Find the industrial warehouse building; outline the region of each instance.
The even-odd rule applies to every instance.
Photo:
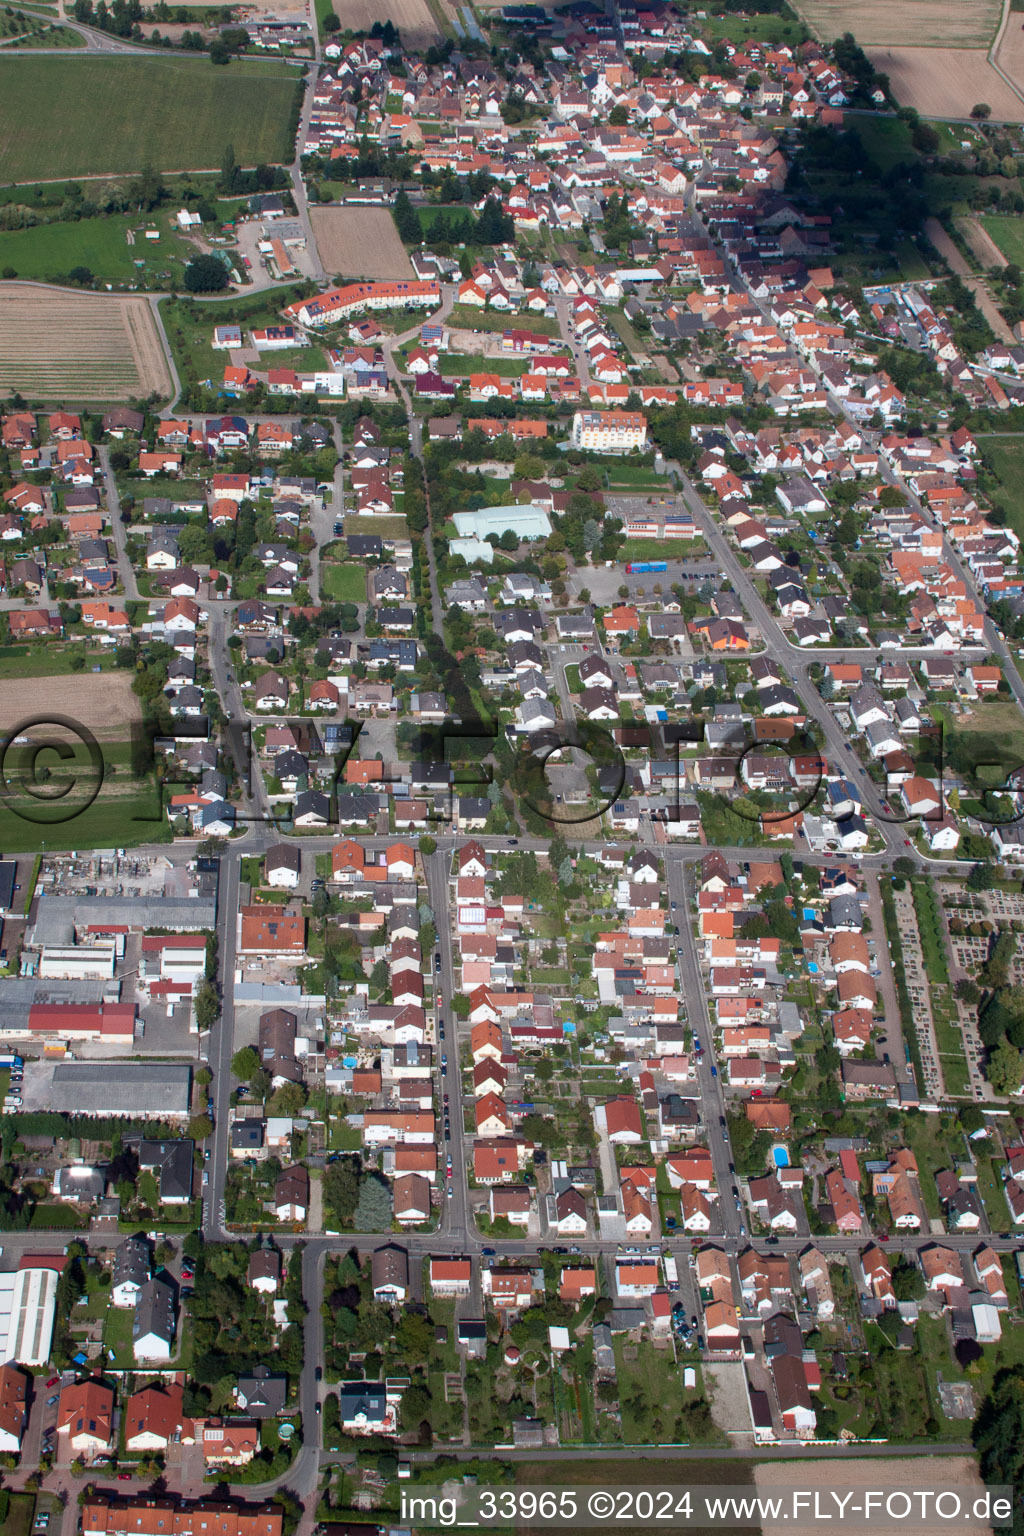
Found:
[[[14,1361],[27,1366],[40,1366],[48,1360],[52,1343],[55,1314],[56,1289],[63,1258],[33,1255],[24,1257],[17,1271],[0,1273],[0,1364]]]
[[[54,1067],[48,1107],[57,1113],[103,1116],[127,1116],[139,1119],[187,1119],[190,1111],[191,1067],[187,1065],[126,1061],[120,1061],[114,1066],[101,1062],[62,1062]]]

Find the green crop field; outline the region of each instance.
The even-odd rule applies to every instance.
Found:
[[[1024,265],[1024,218],[1008,215],[990,215],[979,219],[984,229],[1010,262],[1019,265]]]
[[[205,60],[124,56],[24,57],[10,62],[0,50],[0,161],[7,181],[28,181],[40,177],[69,176],[136,171],[151,163],[157,170],[216,169],[230,143],[240,165],[289,160],[293,151],[287,131],[299,73],[286,65],[236,59],[226,68],[217,68]]]
[[[117,284],[137,283],[141,287],[179,286],[183,266],[197,249],[172,230],[165,216],[151,221],[127,214],[40,225],[21,230],[0,232],[0,269],[11,268],[19,279],[61,281],[76,267],[87,267],[96,279]],[[160,239],[154,242],[145,238],[145,228],[159,228]],[[170,285],[161,279],[160,273],[171,273]],[[134,244],[128,244],[128,233],[134,233]]]
[[[171,833],[166,817],[160,810],[160,792],[156,784],[131,781],[131,787],[124,793],[101,794],[97,800],[79,815],[63,822],[47,824],[22,819],[13,811],[0,806],[0,837],[7,853],[122,847],[146,843],[171,841]],[[121,783],[128,786],[127,775],[123,775]]]

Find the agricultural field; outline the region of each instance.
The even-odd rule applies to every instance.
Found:
[[[38,847],[43,839],[47,848],[108,847],[168,837],[156,783],[131,777],[128,738],[132,722],[139,720],[138,704],[127,673],[80,674],[47,678],[44,692],[38,680],[14,677],[0,682],[0,734],[6,741],[13,732],[27,736],[29,745],[12,742],[0,759],[4,791],[0,807],[0,834],[4,846],[18,853]],[[43,715],[46,721],[32,726]]]
[[[397,279],[415,277],[414,270],[397,231],[390,211],[385,208],[343,206],[311,209],[311,218],[321,262],[325,270],[340,277],[352,278]]]
[[[334,0],[323,9],[333,11],[339,18],[342,30],[362,31],[369,32],[375,22],[385,23],[390,20],[400,32],[403,45],[407,50],[421,51],[442,40],[442,35],[426,0]],[[317,9],[320,15],[320,4],[318,0]]]
[[[148,220],[126,214],[41,225],[22,230],[0,231],[0,270],[12,269],[18,278],[61,283],[76,268],[86,268],[99,282],[155,288],[180,287],[183,268],[197,247],[177,234],[166,217]],[[145,229],[159,229],[159,241],[146,239]]]
[[[104,674],[81,673],[48,679],[45,690],[45,706],[50,718],[58,716],[76,720],[99,738],[124,739],[132,723],[141,719],[138,699],[132,690],[132,673],[122,671]],[[8,678],[0,682],[0,734],[8,732],[21,721],[33,718],[40,713],[40,684],[31,678]]]
[[[1006,28],[1003,33],[996,56],[996,60],[1018,89],[1024,91],[1024,31],[1019,14],[1011,12]]]
[[[874,66],[889,77],[891,93],[900,105],[913,107],[925,117],[967,118],[975,104],[984,102],[990,105],[994,119],[1015,122],[1024,121],[1024,102],[997,73],[988,61],[986,49],[989,38],[973,45],[924,46],[902,47],[894,36],[892,46],[868,46],[865,50]],[[904,37],[911,26],[901,12],[889,11],[894,20],[893,30]],[[951,7],[947,14],[955,15]]]
[[[858,1457],[852,1454],[842,1461],[842,1488],[857,1497],[864,1488],[898,1488],[902,1490],[934,1489],[937,1480],[935,1464],[924,1458],[916,1464],[903,1457],[876,1458]],[[984,1490],[973,1456],[945,1456],[941,1460],[942,1486],[958,1489],[965,1506]],[[762,1497],[776,1495],[792,1486],[792,1468],[780,1461],[756,1463],[754,1472],[757,1494]],[[814,1490],[832,1487],[835,1473],[834,1463],[823,1459],[815,1461],[809,1458],[800,1462],[802,1486]],[[807,1523],[764,1523],[762,1536],[806,1536],[812,1527]],[[966,1514],[960,1518],[966,1525],[967,1536],[980,1536],[987,1523]],[[931,1536],[941,1523],[937,1519],[915,1520],[917,1536]],[[873,1524],[873,1529],[888,1536],[899,1528],[895,1520],[880,1518]],[[947,1380],[961,1374],[944,1359],[938,1362]]]
[[[150,164],[159,170],[216,170],[231,143],[239,164],[280,163],[291,158],[292,149],[287,130],[296,89],[302,87],[297,71],[281,63],[239,59],[225,69],[215,69],[207,60],[127,56],[29,57],[7,64],[0,49],[0,154],[6,181],[29,181],[37,178],[137,171]],[[51,110],[54,100],[62,103],[59,114]]]
[[[72,402],[122,401],[155,394],[169,397],[172,384],[156,321],[148,300],[71,292],[55,292],[16,283],[0,283],[0,393],[21,391],[26,398]]]
[[[1024,264],[1024,219],[1008,215],[987,215],[976,221],[1002,254],[1005,260],[1020,265]]]
[[[796,0],[794,7],[810,28],[823,41],[830,42],[851,29],[863,48],[903,45],[908,37],[917,38],[919,47],[987,48],[994,38],[1002,9],[1000,0],[965,0],[959,5],[948,4],[948,0],[904,0],[904,4],[896,7],[884,0],[864,0],[853,15],[845,0]],[[954,115],[951,108],[946,115]]]

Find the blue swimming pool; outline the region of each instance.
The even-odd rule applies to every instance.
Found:
[[[780,1144],[773,1147],[772,1154],[776,1168],[784,1168],[789,1166],[789,1156],[787,1148]]]

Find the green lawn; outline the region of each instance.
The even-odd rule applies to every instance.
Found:
[[[646,537],[626,540],[619,552],[618,559],[624,562],[639,561],[674,560],[696,558],[707,552],[702,539],[677,540]]]
[[[366,572],[361,566],[326,563],[321,569],[322,594],[337,602],[365,602],[367,598]]]
[[[439,360],[439,365],[442,376],[466,376],[477,372],[494,374],[506,378],[518,378],[529,369],[529,362],[521,357],[490,357],[481,355],[451,354],[441,353]]]
[[[15,645],[0,648],[0,680],[25,677],[67,675],[73,671],[72,661],[75,656],[82,654],[82,646],[55,646],[45,643],[37,646]],[[107,671],[115,670],[115,663],[111,650],[102,653],[86,651],[86,671],[98,666]]]
[[[159,170],[216,169],[230,143],[240,164],[283,163],[293,154],[286,130],[296,89],[302,89],[299,72],[278,62],[235,59],[227,68],[215,68],[208,60],[125,56],[24,57],[8,65],[0,53],[0,103],[0,153],[6,181],[24,181],[45,177],[137,171],[149,163]]]
[[[619,489],[627,491],[668,494],[672,493],[672,487],[665,477],[656,474],[652,466],[624,463],[607,466],[608,487],[612,490]]]
[[[226,303],[204,308],[187,299],[168,300],[161,302],[160,311],[176,367],[183,383],[200,382],[208,378],[220,383],[225,365],[230,361],[229,354],[212,348],[213,329],[217,324],[236,323],[247,329],[280,324],[280,307],[284,306],[297,296],[298,290],[275,290],[272,297],[264,293]],[[274,354],[267,353],[261,367],[284,366]],[[316,349],[310,349],[310,362],[317,354]]]
[[[919,155],[912,145],[909,126],[901,119],[891,116],[857,115],[849,118],[849,125],[860,139],[865,150],[883,171],[891,169],[893,165],[903,162],[915,163]]]
[[[103,1345],[112,1368],[119,1370],[131,1370],[134,1365],[134,1354],[132,1344],[132,1330],[134,1311],[127,1309],[121,1309],[109,1306],[103,1326]],[[114,1351],[114,1357],[110,1361],[110,1351]]]
[[[165,816],[161,815],[157,787],[153,785],[147,788],[140,787],[127,794],[106,797],[102,794],[92,805],[68,821],[46,825],[23,819],[5,806],[0,806],[0,845],[7,854],[46,851],[134,846],[142,843],[171,841],[171,834]]]
[[[4,1536],[29,1536],[32,1530],[36,1500],[32,1493],[15,1493],[11,1492],[8,1511],[4,1524]]]
[[[97,279],[120,284],[136,282],[141,286],[160,286],[160,273],[170,272],[176,286],[184,266],[196,248],[173,231],[165,215],[153,221],[127,215],[35,226],[30,229],[0,232],[0,268],[13,268],[18,278],[59,282],[76,266],[86,266]],[[146,240],[143,230],[155,227],[160,230],[160,241]],[[135,232],[135,244],[128,244],[127,233]]]
[[[500,313],[496,311],[480,309],[474,306],[455,304],[449,316],[448,323],[451,328],[504,332],[509,329],[523,329],[554,337],[559,335],[558,323],[556,319],[528,312],[518,314]]]
[[[1001,490],[997,492],[996,499],[1005,509],[1008,523],[1019,536],[1024,535],[1024,437],[1018,436],[985,435],[980,444],[984,463],[1000,482]]]
[[[1024,265],[1024,218],[1010,215],[988,215],[979,219],[984,228],[1010,262]]]
[[[801,21],[776,14],[766,13],[743,15],[726,13],[719,15],[709,15],[695,21],[693,27],[694,34],[711,43],[725,37],[736,46],[741,47],[749,39],[768,43],[797,45],[808,37],[807,29]]]
[[[4,44],[4,53],[23,49],[56,48],[75,48],[85,46],[85,38],[80,34],[58,24],[48,15],[30,13],[20,9],[11,17],[0,15],[0,38],[13,40]],[[20,30],[14,25],[19,15],[31,24],[29,30]]]

